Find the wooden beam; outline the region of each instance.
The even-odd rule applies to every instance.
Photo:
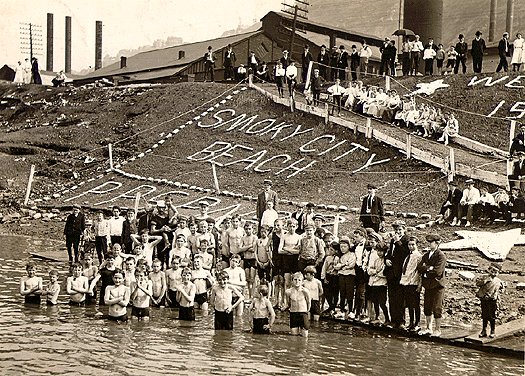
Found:
[[[494,338],[483,337],[485,338],[479,338],[479,334],[477,333],[474,335],[469,336],[464,339],[465,341],[469,342],[485,344],[504,338],[508,337],[514,334],[525,330],[525,317],[505,323],[496,327],[495,334]]]

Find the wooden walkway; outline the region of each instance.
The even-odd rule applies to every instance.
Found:
[[[515,358],[522,359],[525,355],[524,346],[525,334],[522,334],[518,341],[510,341],[506,342],[500,340],[516,333],[525,331],[524,323],[525,318],[519,319],[496,327],[496,333],[499,335],[489,341],[472,341],[471,338],[479,338],[480,328],[466,329],[452,326],[442,327],[442,335],[439,337],[427,336],[423,336],[416,333],[384,326],[371,325],[357,321],[331,318],[322,318],[322,319],[345,323],[350,325],[362,327],[372,331],[385,333],[385,335],[395,335],[399,337],[412,338],[423,341],[444,344],[458,347],[474,349],[480,351],[503,355]],[[512,331],[507,329],[512,327]]]
[[[396,148],[406,155],[448,172],[452,170],[455,174],[482,181],[502,187],[507,187],[507,165],[506,152],[496,149],[462,137],[458,141],[461,145],[453,143],[446,146],[435,141],[412,134],[406,130],[369,117],[365,117],[348,111],[342,111],[339,117],[328,115],[327,107],[323,105],[319,107],[307,105],[305,99],[298,94],[295,99],[295,109],[323,118],[327,121],[346,127],[363,134],[369,138],[374,138],[381,142]],[[290,107],[290,101],[289,97],[279,98],[275,85],[271,84],[257,83],[250,86],[276,103]],[[450,162],[452,153],[454,162],[452,169]]]

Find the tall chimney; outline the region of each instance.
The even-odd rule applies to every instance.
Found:
[[[514,0],[507,0],[507,5],[506,26],[506,30],[509,34],[509,38],[513,38],[513,28],[514,8]]]
[[[65,73],[71,73],[71,31],[72,33],[71,20],[72,20],[70,16],[66,16],[65,19],[65,65],[64,69]]]
[[[496,17],[497,0],[491,0],[490,6],[489,25],[489,32],[488,41],[491,42],[495,40]]]
[[[102,21],[96,21],[96,30],[95,51],[95,70],[101,69],[102,67]]]
[[[46,62],[46,70],[49,71],[53,71],[53,14],[51,13],[47,13],[47,29]]]
[[[126,67],[127,65],[127,57],[121,56],[120,63],[120,68],[122,69]]]

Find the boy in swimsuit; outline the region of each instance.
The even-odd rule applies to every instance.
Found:
[[[311,300],[311,308],[309,311],[309,319],[313,319],[313,321],[319,321],[320,315],[321,313],[320,298],[323,294],[323,290],[322,286],[321,281],[315,278],[316,270],[314,266],[308,265],[304,270],[305,279],[303,285],[309,291]]]
[[[58,272],[54,269],[49,272],[50,283],[47,287],[45,291],[45,293],[47,296],[46,303],[48,306],[52,306],[57,304],[58,297],[60,292],[60,285],[58,281]]]
[[[179,307],[179,320],[195,321],[194,301],[196,293],[196,287],[191,281],[192,275],[191,268],[185,267],[182,272],[182,283],[174,285],[177,292],[177,300]]]
[[[20,283],[20,293],[25,299],[25,304],[40,305],[41,301],[41,295],[43,291],[43,282],[41,277],[36,277],[36,265],[32,262],[28,262],[26,268],[27,276],[22,277]]]
[[[131,299],[132,305],[131,316],[136,317],[140,320],[145,320],[149,319],[149,312],[150,300],[152,296],[153,291],[152,286],[152,282],[147,278],[146,273],[142,268],[137,268],[135,271],[135,282],[132,283],[131,294]]]
[[[194,259],[194,269],[192,273],[192,281],[195,285],[196,289],[196,292],[194,304],[195,308],[201,308],[205,313],[208,309],[208,285],[213,285],[213,278],[210,271],[203,269],[202,265],[203,259],[201,255],[197,254]]]
[[[259,285],[257,289],[257,294],[250,305],[249,310],[252,314],[253,320],[253,332],[257,334],[269,334],[272,326],[275,320],[275,313],[271,303],[268,298],[269,292],[268,286],[264,285]]]
[[[247,286],[245,271],[240,266],[241,258],[239,254],[234,254],[230,259],[230,267],[223,270],[229,275],[229,285],[235,288],[240,292]],[[235,316],[242,316],[244,307],[244,305],[238,305],[235,311]]]
[[[244,263],[245,274],[247,278],[248,291],[249,299],[252,299],[253,295],[253,290],[255,279],[256,267],[255,246],[257,242],[257,236],[253,234],[253,226],[251,222],[247,221],[244,226],[245,234],[241,239],[240,251],[243,255]]]
[[[162,262],[158,259],[154,259],[152,266],[152,271],[149,273],[149,277],[152,283],[152,305],[155,307],[160,307],[165,305],[166,284],[166,280],[165,273],[161,270]]]
[[[308,318],[308,312],[310,311],[311,305],[310,293],[303,285],[303,274],[300,272],[295,272],[292,277],[292,287],[285,291],[285,305],[282,310],[284,310],[289,307],[290,311],[290,326],[292,335],[300,335],[304,337],[308,337],[308,330],[310,326]]]
[[[228,284],[229,276],[226,271],[222,271],[218,277],[218,284],[214,285],[211,290],[210,304],[215,310],[215,330],[233,330],[233,312],[237,306],[242,305],[244,298],[242,294],[235,288],[231,288]],[[232,303],[234,297],[238,298],[235,303]]]
[[[93,266],[94,257],[93,253],[89,252],[84,254],[84,268],[82,274],[88,278],[89,286],[91,286],[91,284],[98,272],[98,268],[94,265]],[[93,290],[93,295],[87,294],[85,304],[88,305],[94,305],[96,302],[96,290]]]
[[[176,256],[172,258],[170,266],[172,267],[165,272],[167,287],[167,292],[166,297],[168,306],[172,308],[178,308],[177,294],[177,290],[176,286],[182,283],[182,269],[179,268],[180,264],[180,257]]]
[[[69,304],[72,306],[81,306],[85,304],[86,294],[89,290],[89,285],[88,278],[82,275],[83,269],[81,263],[74,263],[72,269],[73,275],[67,278],[66,287],[67,294],[69,294],[70,298]]]
[[[255,245],[255,255],[257,267],[257,273],[261,284],[268,284],[269,291],[271,288],[271,261],[272,263],[271,244],[270,240],[268,237],[269,232],[270,232],[268,227],[263,225],[260,229],[260,237],[257,241]]]
[[[104,297],[105,304],[109,306],[108,318],[113,321],[124,322],[128,320],[126,308],[129,302],[130,296],[130,292],[128,287],[124,286],[124,277],[122,271],[119,269],[115,269],[113,273],[113,279],[114,285],[107,286]]]

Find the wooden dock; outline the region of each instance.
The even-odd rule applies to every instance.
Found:
[[[442,335],[439,337],[427,336],[423,336],[417,333],[385,326],[372,325],[358,321],[322,317],[323,320],[329,320],[365,328],[372,331],[396,335],[400,337],[411,338],[417,339],[423,341],[449,345],[458,347],[474,349],[480,351],[503,355],[519,359],[523,359],[525,355],[524,347],[525,339],[525,333],[520,336],[520,340],[509,345],[500,340],[505,337],[518,333],[525,330],[525,318],[519,319],[500,326],[496,327],[496,332],[498,336],[486,342],[480,341],[474,341],[469,339],[479,339],[479,334],[481,329],[477,327],[470,329],[448,326],[442,327]]]

